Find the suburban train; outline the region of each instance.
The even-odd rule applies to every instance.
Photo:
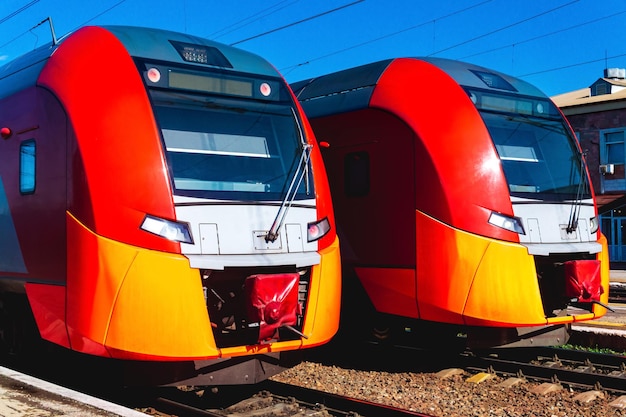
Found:
[[[120,26],[85,26],[0,67],[0,340],[5,354],[30,352],[31,343],[43,340],[42,344],[125,365],[135,382],[162,385],[215,385],[256,383],[298,362],[298,352],[328,342],[338,330],[341,293],[340,252],[329,186],[320,151],[310,126],[288,84],[269,62],[254,54],[194,36],[155,29]]]
[[[583,152],[566,119],[548,97],[527,82],[481,67],[446,58],[391,58],[291,84],[320,142],[330,183],[341,246],[344,287],[340,335],[366,335],[372,340],[430,346],[467,346],[477,348],[553,345],[564,344],[569,338],[571,323],[598,318],[607,312],[609,268],[606,239],[598,229],[597,210]]]

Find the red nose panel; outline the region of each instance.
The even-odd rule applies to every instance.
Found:
[[[299,273],[287,273],[285,274],[265,274],[253,275],[246,278],[245,283],[246,296],[248,300],[248,318],[250,327],[259,326],[259,342],[277,338],[277,329],[283,326],[292,326],[296,324],[299,311],[298,296]]]
[[[601,285],[600,262],[596,260],[576,260],[574,261],[567,261],[564,263],[566,284],[566,295],[571,298],[577,298],[577,302],[586,302],[599,301],[600,295],[604,292]]]

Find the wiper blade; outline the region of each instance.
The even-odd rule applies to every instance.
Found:
[[[306,178],[306,192],[309,193],[309,182],[308,169],[312,146],[306,142],[305,137],[294,108],[291,108],[292,115],[298,134],[302,148],[300,158],[288,189],[275,218],[265,237],[265,242],[275,242],[278,238],[280,229],[286,217],[287,212],[294,201],[303,178]]]
[[[312,145],[308,144],[303,144],[303,148],[301,153],[299,162],[296,170],[293,176],[289,187],[271,227],[270,228],[265,237],[265,242],[274,242],[278,238],[280,229],[286,216],[288,210],[291,206],[297,194],[297,192],[302,182],[303,178],[308,177],[308,167],[311,154]]]
[[[579,217],[582,204],[583,197],[585,193],[585,189],[587,184],[587,178],[584,163],[584,158],[585,154],[584,153],[580,155],[580,164],[579,168],[580,178],[579,178],[576,196],[570,208],[570,214],[568,223],[565,231],[569,234],[574,232],[577,230]]]

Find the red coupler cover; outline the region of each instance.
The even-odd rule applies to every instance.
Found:
[[[295,325],[299,308],[298,295],[299,273],[285,273],[283,274],[260,274],[247,277],[244,284],[247,299],[249,324],[258,323],[260,332],[259,341],[268,340],[274,338],[278,328],[287,325]]]
[[[566,295],[570,298],[577,298],[577,302],[584,302],[599,301],[601,295],[604,291],[601,285],[600,260],[575,260],[564,262]]]

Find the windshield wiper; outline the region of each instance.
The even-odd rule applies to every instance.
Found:
[[[586,173],[584,168],[584,159],[586,152],[581,154],[580,155],[580,163],[579,170],[580,176],[579,180],[575,199],[572,203],[572,205],[570,208],[570,214],[568,224],[565,231],[569,234],[574,232],[577,230],[579,217],[582,204],[583,197],[585,193],[585,187],[587,183]]]
[[[287,211],[291,206],[296,196],[303,179],[306,181],[306,192],[309,193],[309,179],[308,170],[311,153],[313,146],[305,142],[305,138],[296,114],[293,108],[291,109],[301,142],[302,149],[299,161],[288,189],[271,227],[265,236],[265,242],[275,242],[278,238],[280,229],[286,217]]]
[[[296,170],[292,178],[291,182],[271,227],[270,228],[265,237],[265,242],[274,242],[278,238],[280,227],[282,226],[288,210],[291,206],[296,196],[303,178],[307,177],[307,185],[308,183],[308,167],[311,154],[312,145],[308,144],[303,144],[303,148],[301,153],[299,162]]]

